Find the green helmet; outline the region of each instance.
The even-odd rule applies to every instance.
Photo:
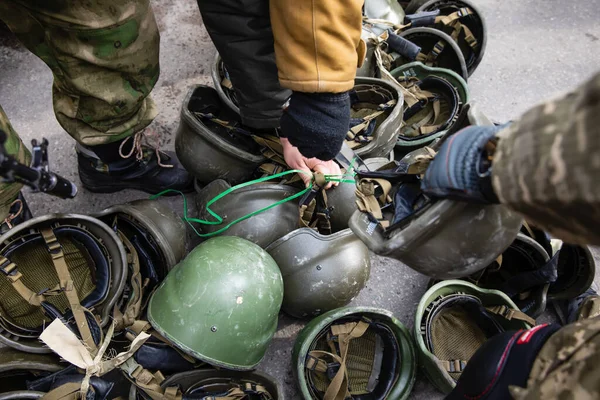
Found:
[[[368,398],[401,400],[409,398],[415,379],[416,371],[415,348],[409,332],[389,311],[370,307],[346,307],[330,311],[310,321],[298,335],[292,353],[292,363],[296,379],[302,398],[306,400],[321,399],[328,390],[330,394],[346,394],[345,398],[359,399]],[[344,376],[339,389],[331,382],[338,373]]]
[[[298,193],[298,189],[291,186],[265,183],[238,189],[209,206],[210,210],[223,217],[223,225],[202,225],[202,232],[207,233],[215,232],[232,221]],[[253,216],[232,226],[221,234],[225,236],[237,236],[255,243],[264,248],[270,244],[298,227],[299,210],[297,202],[289,201]],[[231,187],[225,180],[216,180],[204,187],[196,196],[196,203],[200,219],[212,221],[216,219],[207,210],[208,203],[215,197]]]
[[[414,0],[420,3],[414,13],[427,12],[439,10],[439,16],[447,16],[446,20],[441,19],[433,26],[443,31],[452,37],[460,49],[464,57],[469,76],[473,73],[482,60],[485,51],[487,38],[487,31],[485,21],[482,14],[475,5],[469,0],[430,0],[426,1]]]
[[[184,101],[181,113],[181,120],[176,136],[175,147],[177,155],[182,164],[202,185],[217,179],[225,179],[232,184],[240,183],[248,180],[259,166],[267,160],[261,153],[261,146],[256,143],[252,137],[252,132],[247,131],[247,127],[241,127],[239,114],[229,108],[221,99],[215,89],[202,85],[192,87]]]
[[[407,89],[415,97],[406,95],[405,100],[407,107],[404,113],[404,125],[401,130],[395,149],[403,155],[411,151],[429,144],[434,140],[442,136],[456,120],[463,105],[469,102],[469,91],[466,82],[456,73],[447,69],[430,67],[418,62],[413,62],[394,69],[391,73],[398,81],[400,85]],[[439,110],[436,116],[436,102],[439,102]]]
[[[202,369],[175,374],[166,379],[161,385],[162,389],[173,388],[179,388],[184,398],[199,398],[203,399],[222,398],[233,398],[241,400],[285,400],[283,388],[273,377],[263,372],[255,371],[248,371],[244,372],[212,369]],[[137,399],[130,394],[130,400]]]
[[[114,307],[121,298],[125,284],[127,269],[126,253],[120,240],[110,228],[98,219],[89,216],[73,214],[51,214],[31,219],[15,227],[0,237],[0,269],[5,276],[0,281],[0,292],[4,293],[0,298],[0,342],[23,351],[35,353],[48,353],[52,351],[37,339],[45,326],[56,318],[62,318],[69,323],[75,323],[70,301],[58,282],[66,279],[73,280],[79,302],[85,309],[84,314],[93,339],[98,343],[102,335],[101,328],[107,325]],[[60,267],[65,263],[67,272]]]
[[[220,54],[217,52],[211,68],[211,74],[214,87],[223,103],[238,115],[240,114],[237,97],[228,73]]]
[[[354,212],[358,209],[355,200],[355,195],[356,185],[347,183],[341,183],[337,187],[329,188],[325,193],[327,204],[329,208],[329,219],[333,233],[341,231],[348,228],[348,221]],[[364,160],[364,166],[358,166],[358,170],[376,170],[390,163],[389,159],[382,157],[377,157]]]
[[[284,295],[282,309],[288,314],[298,318],[313,317],[330,310],[344,306],[351,302],[365,286],[370,274],[370,261],[368,248],[348,229],[329,235],[323,235],[310,228],[300,228],[288,234],[271,244],[266,250],[273,258],[280,268],[284,284]]]
[[[61,364],[59,358],[53,354],[34,354],[21,352],[9,347],[0,348],[0,393],[19,391],[27,391],[27,382],[33,380],[46,376],[65,368],[68,364]]]
[[[350,92],[351,110],[350,129],[346,138],[346,142],[360,158],[385,157],[392,151],[397,140],[402,119],[404,99],[400,88],[395,84],[389,81],[374,78],[356,77],[354,89]]]
[[[498,290],[482,289],[471,283],[459,280],[448,280],[436,284],[427,291],[419,302],[416,313],[414,327],[419,363],[430,382],[439,390],[446,394],[452,390],[470,358],[485,341],[496,334],[509,330],[529,329],[536,322],[522,313],[507,295]]]
[[[194,357],[216,366],[237,370],[249,370],[255,368],[263,357],[276,328],[283,295],[283,282],[278,266],[267,253],[258,246],[242,238],[225,236],[210,239],[199,245],[171,271],[152,296],[148,308],[148,319],[156,331],[173,343],[177,348]]]
[[[521,226],[522,217],[502,205],[484,205],[448,200],[433,200],[422,194],[418,185],[397,184],[392,186],[388,196],[393,199],[392,206],[384,209],[382,217],[391,224],[386,229],[371,212],[355,211],[348,223],[353,232],[376,254],[397,259],[413,269],[434,279],[451,279],[465,277],[486,267],[513,242]],[[468,105],[463,108],[454,128],[469,124],[471,118],[479,125],[491,124],[477,112],[473,106]],[[406,203],[410,203],[410,212],[396,212],[405,207]],[[406,197],[404,189],[409,189],[410,196]],[[403,201],[396,201],[396,194]]]
[[[120,231],[132,242],[144,264],[146,274],[142,268],[142,275],[146,278],[150,278],[156,284],[161,281],[174,266],[184,257],[186,250],[186,228],[182,219],[173,212],[170,207],[156,200],[149,200],[145,199],[119,205],[114,205],[93,215],[97,218]]]
[[[442,31],[429,27],[416,27],[405,30],[399,35],[421,48],[421,53],[417,56],[416,61],[420,61],[429,66],[439,67],[452,70],[462,77],[466,82],[468,75],[465,59],[457,43],[448,35]],[[397,67],[416,60],[407,59],[404,57],[400,57],[394,61],[394,66]]]

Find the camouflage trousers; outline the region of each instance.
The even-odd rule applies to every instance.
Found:
[[[600,399],[600,393],[600,320],[600,296],[591,296],[584,301],[579,310],[577,322],[564,327],[551,336],[538,355],[531,370],[526,389],[511,387],[511,393],[516,400],[551,399]]]
[[[156,107],[149,94],[159,77],[159,34],[154,15],[148,0],[0,0],[0,17],[26,48],[38,57],[52,70],[54,80],[52,88],[54,112],[60,125],[78,142],[91,146],[113,142],[132,135],[149,125],[157,113]],[[0,107],[0,127],[8,134],[7,151],[25,162],[29,154],[12,128],[4,111]],[[10,204],[20,189],[20,185],[1,184],[0,189],[0,218],[4,217]],[[35,94],[22,93],[26,96]]]

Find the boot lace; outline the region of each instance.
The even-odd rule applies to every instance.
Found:
[[[154,150],[157,160],[158,166],[165,168],[173,168],[173,164],[166,164],[162,162],[161,154],[166,155],[166,153],[160,149],[160,136],[154,131],[146,131],[148,130],[138,132],[132,136],[126,138],[121,144],[119,148],[119,155],[123,158],[128,158],[135,154],[137,160],[142,160],[144,157],[144,141],[146,146]],[[133,140],[133,144],[130,151],[126,154],[124,154],[123,149],[125,145],[129,140]]]

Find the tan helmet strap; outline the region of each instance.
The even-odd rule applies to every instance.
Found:
[[[41,306],[41,303],[46,300],[45,295],[36,293],[30,289],[21,281],[22,275],[17,269],[17,265],[3,256],[0,256],[0,269],[8,281],[23,299],[33,306]]]
[[[80,394],[79,394],[81,387],[80,383],[75,382],[71,382],[62,385],[52,390],[44,395],[41,399],[44,400],[80,400]]]
[[[502,317],[508,320],[517,320],[525,322],[532,326],[536,325],[536,320],[530,317],[526,314],[519,310],[513,309],[505,305],[497,305],[499,306],[486,307],[486,310],[491,313]]]
[[[143,289],[142,277],[140,271],[140,265],[138,253],[128,238],[119,231],[117,233],[127,250],[128,262],[131,273],[130,286],[131,284],[131,297],[128,301],[125,309],[122,314],[117,305],[115,305],[113,312],[113,318],[116,325],[115,329],[118,331],[133,324],[139,317],[142,305]]]
[[[85,314],[86,309],[81,305],[74,282],[69,272],[62,247],[56,236],[51,228],[45,228],[40,231],[45,242],[52,259],[53,264],[57,273],[61,287],[67,298],[70,306],[82,339],[89,349],[92,356],[96,355],[98,349],[93,339]]]

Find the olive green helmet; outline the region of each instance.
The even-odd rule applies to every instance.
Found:
[[[348,229],[329,235],[323,235],[310,228],[300,228],[284,236],[265,249],[273,258],[281,270],[284,284],[284,294],[282,310],[297,318],[313,317],[330,310],[344,306],[351,302],[365,286],[370,274],[370,261],[368,248]]]
[[[46,376],[65,368],[68,364],[61,364],[59,358],[53,354],[35,354],[22,352],[9,347],[0,348],[0,393],[20,391],[27,391],[27,382],[33,380]]]
[[[350,94],[351,109],[350,128],[346,138],[346,142],[360,158],[385,157],[392,151],[397,140],[402,120],[404,99],[400,88],[392,82],[380,79],[363,77],[356,77],[354,87]]]
[[[243,400],[285,400],[283,388],[272,376],[260,371],[244,371],[246,372],[212,369],[202,369],[175,374],[166,379],[161,385],[162,389],[177,388],[184,398],[199,399],[228,398]],[[132,384],[129,400],[135,400],[142,397],[137,395],[138,392]]]
[[[213,221],[216,219],[208,211],[207,206],[214,212],[223,217],[223,223],[219,225],[201,225],[202,233],[213,233],[239,218],[261,209],[296,194],[300,190],[288,185],[264,183],[241,188],[234,191],[209,206],[208,203],[218,195],[231,188],[229,184],[223,180],[216,180],[209,184],[196,194],[196,203],[198,211],[198,217],[203,220]],[[266,211],[253,216],[234,225],[222,233],[223,236],[237,236],[255,243],[264,248],[281,237],[298,228],[299,208],[297,202],[288,201]]]
[[[37,339],[45,326],[56,318],[62,318],[70,323],[74,323],[70,302],[58,282],[72,278],[79,302],[85,310],[84,314],[93,339],[98,343],[102,335],[101,328],[108,324],[115,304],[120,300],[124,289],[127,271],[127,263],[125,250],[117,235],[104,223],[93,217],[75,214],[52,214],[35,218],[18,225],[0,237],[0,255],[2,260],[0,269],[4,276],[0,281],[0,292],[4,293],[0,298],[0,342],[19,350],[35,353],[48,353],[52,351]],[[62,259],[66,265],[66,273],[62,267]]]
[[[408,40],[421,48],[421,53],[417,56],[416,61],[420,61],[429,66],[439,67],[452,70],[462,77],[466,81],[468,77],[466,62],[461,50],[452,37],[440,30],[429,27],[414,27],[401,32],[400,36]],[[394,61],[394,67],[415,61],[401,56]]]
[[[509,297],[500,291],[480,288],[473,284],[462,280],[448,280],[436,284],[427,291],[419,302],[415,316],[414,333],[416,340],[419,363],[430,382],[439,390],[446,394],[452,390],[470,358],[485,341],[496,334],[509,330],[529,329],[536,322],[522,313]]]
[[[414,383],[416,372],[415,350],[413,340],[407,329],[387,310],[368,307],[346,307],[330,311],[310,321],[298,335],[292,353],[292,364],[296,379],[302,398],[306,400],[321,399],[329,389],[329,394],[347,395],[343,398],[361,399],[365,398],[402,400],[409,398]],[[339,389],[331,382],[338,373],[344,376]]]
[[[331,229],[333,233],[341,231],[348,228],[348,221],[354,212],[358,209],[355,201],[356,197],[355,193],[356,185],[344,182],[335,187],[328,189],[325,193],[327,204],[329,208],[329,220],[331,225]],[[358,166],[357,170],[376,170],[390,163],[389,159],[382,157],[377,157],[364,160],[364,165]]]
[[[199,183],[204,184],[211,182],[216,179],[224,179],[234,185],[248,180],[254,173],[258,166],[264,163],[266,159],[261,152],[261,146],[256,143],[252,137],[252,132],[247,131],[245,127],[241,127],[239,114],[229,108],[223,101],[215,89],[202,85],[192,87],[185,99],[182,107],[180,124],[176,136],[175,147],[177,155],[182,164],[190,173],[194,175]]]
[[[441,19],[434,27],[443,31],[452,37],[460,49],[464,57],[469,76],[473,73],[481,61],[485,52],[487,37],[487,30],[485,20],[482,14],[474,3],[469,0],[413,0],[413,2],[418,2],[418,6],[414,13],[428,12],[439,10],[439,17],[457,16],[457,20],[447,23],[443,23]]]
[[[483,205],[443,199],[439,200],[431,199],[421,193],[418,185],[415,186],[415,201],[410,201],[411,212],[404,216],[396,215],[395,210],[398,206],[396,201],[390,203],[395,207],[387,207],[383,213],[383,218],[391,224],[386,228],[369,212],[356,211],[348,222],[353,232],[376,254],[397,259],[416,271],[436,279],[451,279],[465,277],[486,267],[513,242],[518,233],[523,219],[503,205]],[[473,105],[464,108],[454,127],[470,124],[472,117],[476,125],[492,124],[474,109]],[[389,195],[394,200],[395,195],[403,185],[394,185]]]
[[[404,125],[401,130],[396,146],[396,151],[401,154],[405,154],[411,151],[429,144],[434,140],[442,136],[452,125],[456,120],[464,104],[469,103],[469,90],[466,81],[453,71],[449,69],[430,67],[418,62],[413,62],[394,69],[391,73],[397,80],[399,84],[414,96],[405,95],[406,108],[404,114]],[[439,112],[435,112],[439,105]]]
[[[223,236],[210,239],[198,246],[171,271],[152,296],[148,308],[147,316],[154,329],[178,348],[189,355],[216,366],[236,370],[249,370],[255,368],[263,357],[276,328],[283,295],[283,282],[278,266],[269,254],[253,243],[238,237]]]
[[[172,211],[170,207],[157,200],[142,199],[119,205],[114,205],[94,215],[98,219],[124,233],[131,241],[140,256],[148,261],[148,268],[154,271],[146,274],[156,278],[157,282],[162,280],[171,269],[184,257],[186,250],[186,227],[181,218]]]

